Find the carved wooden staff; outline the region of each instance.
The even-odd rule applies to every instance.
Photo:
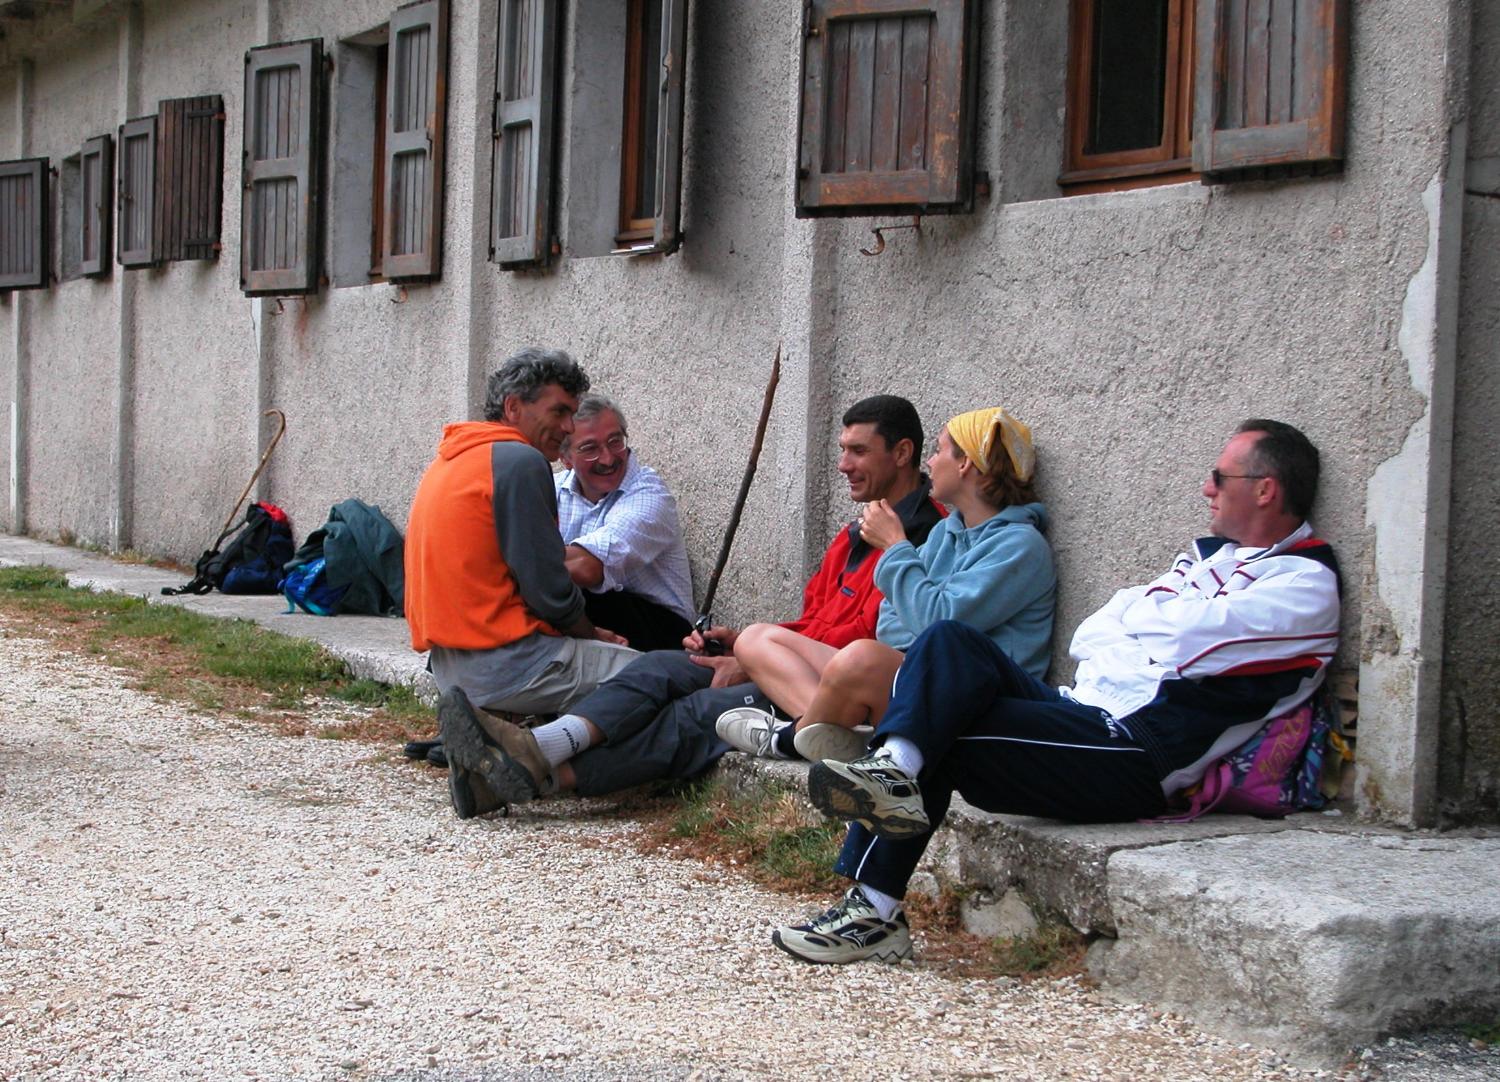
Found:
[[[721,577],[727,563],[733,542],[757,467],[779,378],[781,347],[778,343],[771,373],[765,392],[753,444],[734,505],[708,585],[700,612],[694,624],[695,629],[704,637],[706,654],[722,655],[724,651],[723,643],[707,637],[712,606]]]

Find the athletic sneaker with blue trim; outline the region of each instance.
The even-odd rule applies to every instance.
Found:
[[[891,839],[907,838],[925,833],[930,827],[917,780],[897,766],[891,756],[881,748],[866,756],[848,763],[825,760],[814,764],[809,774],[809,793],[812,803],[827,816],[859,823],[879,836]]]
[[[898,910],[890,921],[884,920],[857,885],[850,888],[839,903],[810,923],[777,928],[772,934],[773,944],[803,961],[820,964],[840,964],[869,959],[893,964],[913,955],[908,923],[903,911]]]

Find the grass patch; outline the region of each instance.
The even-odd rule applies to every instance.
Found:
[[[408,739],[431,728],[431,713],[409,689],[351,677],[342,662],[316,644],[270,631],[250,621],[215,618],[172,605],[150,605],[143,598],[71,588],[62,571],[45,567],[0,568],[0,609],[26,617],[28,625],[81,652],[102,656],[112,664],[135,672],[134,688],[205,710],[234,710],[251,714],[278,713],[281,730],[300,734],[308,731],[304,715],[330,699],[350,704],[357,714],[336,726],[319,727],[316,734],[379,742]]]
[[[843,837],[843,825],[820,819],[802,798],[788,792],[770,800],[735,798],[721,780],[715,779],[690,787],[676,799],[656,801],[652,806],[631,810],[643,820],[642,846],[649,851],[664,850],[717,865],[737,867],[756,881],[777,890],[794,893],[823,893],[840,888],[841,881],[830,872]]]
[[[1477,1040],[1489,1045],[1495,1045],[1500,1044],[1500,1020],[1490,1023],[1471,1023],[1462,1025],[1458,1028],[1464,1035],[1472,1040]]]

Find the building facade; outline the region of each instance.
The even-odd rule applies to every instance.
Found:
[[[284,410],[288,428],[258,487],[306,532],[349,495],[380,505],[399,525],[443,423],[476,414],[485,374],[519,345],[568,348],[628,411],[633,445],[677,490],[700,592],[731,505],[776,347],[784,366],[768,439],[716,615],[740,621],[792,609],[810,564],[853,510],[834,468],[839,413],[857,397],[888,390],[912,397],[930,427],[976,404],[1003,403],[1034,427],[1061,580],[1054,678],[1067,679],[1070,630],[1118,586],[1155,573],[1207,521],[1200,486],[1226,434],[1245,416],[1289,419],[1321,446],[1326,470],[1314,520],[1345,565],[1345,646],[1336,668],[1358,691],[1357,810],[1403,824],[1500,820],[1500,723],[1494,696],[1500,590],[1489,575],[1500,518],[1492,424],[1500,381],[1500,10],[1463,0],[1156,0],[1119,25],[1099,0],[739,0],[348,0],[0,1],[0,159],[0,283],[38,280],[0,293],[0,470],[9,482],[0,527],[190,559],[209,541],[270,438],[265,409]]]

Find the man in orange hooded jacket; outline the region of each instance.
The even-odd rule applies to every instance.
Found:
[[[566,353],[528,347],[507,360],[488,380],[483,420],[445,425],[437,454],[418,485],[409,516],[405,546],[406,610],[414,650],[430,652],[430,667],[443,698],[438,712],[450,763],[450,794],[461,817],[477,814],[488,800],[468,778],[481,748],[472,746],[476,722],[495,742],[511,738],[514,726],[474,710],[549,714],[559,712],[607,680],[637,656],[617,634],[595,627],[585,615],[585,600],[565,566],[551,466],[571,428],[579,396],[589,388],[588,376]],[[462,722],[457,741],[449,738],[454,721]]]

